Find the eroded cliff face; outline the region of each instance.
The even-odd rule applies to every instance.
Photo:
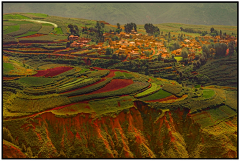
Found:
[[[98,119],[94,113],[90,114],[81,113],[74,116],[64,117],[58,117],[50,112],[43,113],[33,118],[11,120],[4,121],[3,126],[7,128],[11,131],[12,135],[20,144],[22,143],[31,148],[34,156],[41,158],[54,158],[58,157],[77,158],[190,158],[237,158],[237,120],[236,116],[225,120],[211,127],[201,128],[201,125],[194,122],[188,109],[170,109],[168,110],[154,109],[139,101],[135,103],[135,107],[123,111],[113,117],[105,115]]]

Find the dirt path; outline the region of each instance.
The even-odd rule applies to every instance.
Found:
[[[54,23],[46,21],[37,20],[29,19],[12,19],[15,21],[27,21],[39,23],[47,23],[53,25],[56,29],[58,26],[58,25]]]

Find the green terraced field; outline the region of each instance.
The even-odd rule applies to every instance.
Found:
[[[121,79],[131,79],[135,77],[132,75],[132,74],[124,72],[116,71],[115,74],[116,75],[112,78]]]
[[[55,30],[51,31],[55,34],[63,34],[62,29],[58,27],[56,28],[53,29]]]
[[[7,29],[8,29],[9,26],[3,26],[3,31]]]
[[[76,103],[78,104],[68,105],[65,107],[61,109],[50,111],[54,114],[58,116],[65,116],[63,117],[74,115],[81,113],[91,113],[95,112],[91,107],[90,109],[89,104],[83,103]]]
[[[222,106],[214,108],[207,110],[206,109],[206,113],[198,114],[194,115],[193,118],[196,122],[200,124],[203,128],[210,126],[214,126],[213,125],[225,120],[226,119],[233,116],[237,115],[237,113],[227,106]]]
[[[93,100],[89,102],[91,108],[95,111],[98,116],[105,114],[112,113],[112,114],[116,114],[121,111],[125,109],[126,109],[130,108],[134,106],[134,102],[133,104],[134,98],[131,96],[127,96],[123,97],[120,97],[104,99],[97,100]]]
[[[113,91],[100,93],[88,95],[84,95],[72,97],[69,98],[71,102],[77,102],[81,101],[94,99],[101,98],[112,97],[117,96],[128,95],[136,93],[148,87],[149,85],[149,83],[147,82],[134,82],[133,84],[129,85],[126,87]],[[101,88],[107,83],[104,82],[108,81],[108,79],[102,82],[101,83],[101,87],[99,84],[91,86],[85,89],[83,89],[88,92],[82,92],[84,90],[79,90],[79,91],[70,92],[70,94],[73,93],[75,95],[83,94],[85,93],[89,93],[88,91],[92,91],[96,90],[96,85],[99,90]],[[70,95],[66,94],[68,95],[66,96],[72,96]],[[77,92],[75,93],[73,92]]]
[[[210,89],[204,89],[203,92],[202,97],[207,98],[207,99],[213,97],[215,95],[215,91]]]
[[[38,17],[41,17],[44,18],[49,16],[47,14],[37,13],[25,13],[31,15]]]
[[[160,88],[156,83],[152,83],[152,86],[148,89],[136,95],[135,97],[143,97],[150,94],[155,92],[159,90]]]
[[[4,73],[8,73],[9,71],[14,69],[14,66],[10,63],[4,63],[3,61],[3,71]]]
[[[69,104],[70,102],[68,98],[63,96],[53,96],[53,97],[37,99],[34,100],[30,99],[18,98],[18,97],[14,99],[11,105],[7,108],[12,112],[24,113],[25,112],[30,114],[33,113],[42,111],[48,109],[64,105]]]
[[[34,31],[28,31],[27,33],[17,36],[14,36],[18,38],[18,37],[22,37],[32,35],[38,33]]]
[[[31,18],[18,14],[5,14],[7,15],[3,15],[3,19],[29,19]]]
[[[5,22],[17,24],[19,25],[24,24],[31,24],[35,22],[25,21],[12,20],[8,20],[6,21]]]
[[[12,32],[18,31],[20,29],[20,25],[16,25],[12,26],[5,26],[5,30],[4,30],[3,34],[8,34]],[[6,27],[7,27],[7,28],[6,29]]]
[[[102,79],[98,78],[85,78],[87,79],[82,80],[84,79],[79,79],[73,82],[71,82],[66,85],[65,85],[58,87],[58,88],[57,92],[60,93],[65,92],[79,88],[84,87],[88,85],[92,84]]]
[[[161,89],[162,90],[160,90],[157,92],[153,94],[143,98],[140,99],[144,101],[148,101],[155,100],[165,98],[172,95],[172,94],[165,91]]]
[[[19,79],[18,78],[18,82],[19,82],[27,86],[43,86],[49,84],[55,80],[57,78],[49,78],[33,77],[24,77]]]

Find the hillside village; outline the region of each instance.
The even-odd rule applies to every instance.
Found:
[[[70,47],[75,48],[90,48],[94,52],[99,54],[93,56],[88,51],[87,57],[97,57],[101,55],[105,55],[108,47],[113,51],[112,54],[116,54],[118,58],[124,58],[123,61],[131,59],[146,59],[151,60],[160,56],[161,60],[173,57],[177,58],[178,57],[182,57],[182,49],[187,47],[188,51],[188,57],[194,60],[196,55],[202,56],[202,45],[207,45],[213,43],[225,43],[227,46],[229,42],[234,42],[236,48],[237,44],[237,38],[232,36],[226,35],[224,38],[220,36],[214,36],[216,37],[208,36],[197,36],[198,39],[188,36],[190,38],[180,41],[180,48],[172,51],[169,51],[166,46],[168,40],[166,40],[162,34],[158,40],[154,36],[150,36],[147,34],[143,35],[132,30],[131,33],[121,32],[119,34],[114,32],[108,33],[103,34],[105,42],[100,42],[92,45],[88,43],[92,40],[91,39],[72,35],[69,36],[69,40],[73,42],[70,45]],[[214,48],[211,48],[213,56],[215,53]],[[112,37],[117,37],[117,40],[112,40]],[[176,40],[176,37],[172,37],[172,40]],[[108,58],[107,56],[104,58]]]

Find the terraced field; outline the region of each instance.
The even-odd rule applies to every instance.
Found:
[[[180,73],[184,65],[165,63],[156,59],[136,60],[127,59],[119,60],[112,57],[113,55],[104,55],[109,42],[96,42],[90,38],[96,33],[80,31],[81,35],[91,41],[81,48],[69,46],[68,36],[70,32],[68,24],[76,24],[80,30],[96,25],[96,21],[76,18],[67,18],[38,13],[3,14],[3,78],[2,82],[3,88],[3,139],[4,157],[51,158],[78,158],[82,157],[91,158],[101,157],[124,158],[181,158],[218,157],[220,153],[227,158],[237,158],[237,128],[238,94],[236,86],[237,74],[236,56],[212,59],[191,73],[201,77],[208,76],[210,80],[203,85],[199,82],[188,84],[191,80],[184,81]],[[106,27],[103,34],[106,34],[111,29],[116,30],[116,26],[103,23]],[[163,79],[162,75],[173,75],[174,71],[177,79]],[[92,47],[102,43],[104,48],[99,51]],[[161,71],[159,75],[153,75],[152,71],[157,72]],[[182,57],[175,57],[176,60],[181,62]],[[129,63],[133,70],[124,66]],[[162,38],[156,41],[163,42]],[[117,52],[114,48],[111,52]],[[197,76],[190,79],[198,79]],[[122,63],[122,67],[117,65]],[[187,74],[182,71],[183,75]]]
[[[137,93],[141,97],[152,94],[160,89],[157,84],[153,83],[150,87],[150,83],[142,79],[142,81],[136,81],[133,73],[131,73],[119,70],[113,71],[115,70],[108,71],[110,70],[100,69],[98,71],[96,67],[95,70],[72,68],[74,67],[57,67],[48,69],[37,71],[37,73],[31,77],[22,77],[16,80],[17,84],[24,86],[23,94],[19,94],[12,98],[15,102],[21,102],[23,107],[25,106],[30,108],[26,108],[23,113],[27,113],[31,111],[37,111],[39,112],[53,108],[55,108],[60,105],[52,103],[45,107],[41,107],[42,102],[47,101],[47,98],[56,99],[60,98],[66,100],[64,104],[59,103],[64,106],[70,103],[81,102],[86,100],[103,99],[107,99],[112,97],[121,96],[126,96],[131,95]],[[9,108],[9,112],[20,113],[21,110],[17,110],[14,102]],[[162,96],[156,99],[167,97],[167,94]],[[29,103],[34,100],[30,99],[33,97],[36,102]],[[113,74],[109,74],[111,73],[117,73],[117,77]],[[36,106],[36,109],[34,110],[32,105]],[[119,74],[123,77],[119,79]],[[72,77],[67,79],[67,75]]]

